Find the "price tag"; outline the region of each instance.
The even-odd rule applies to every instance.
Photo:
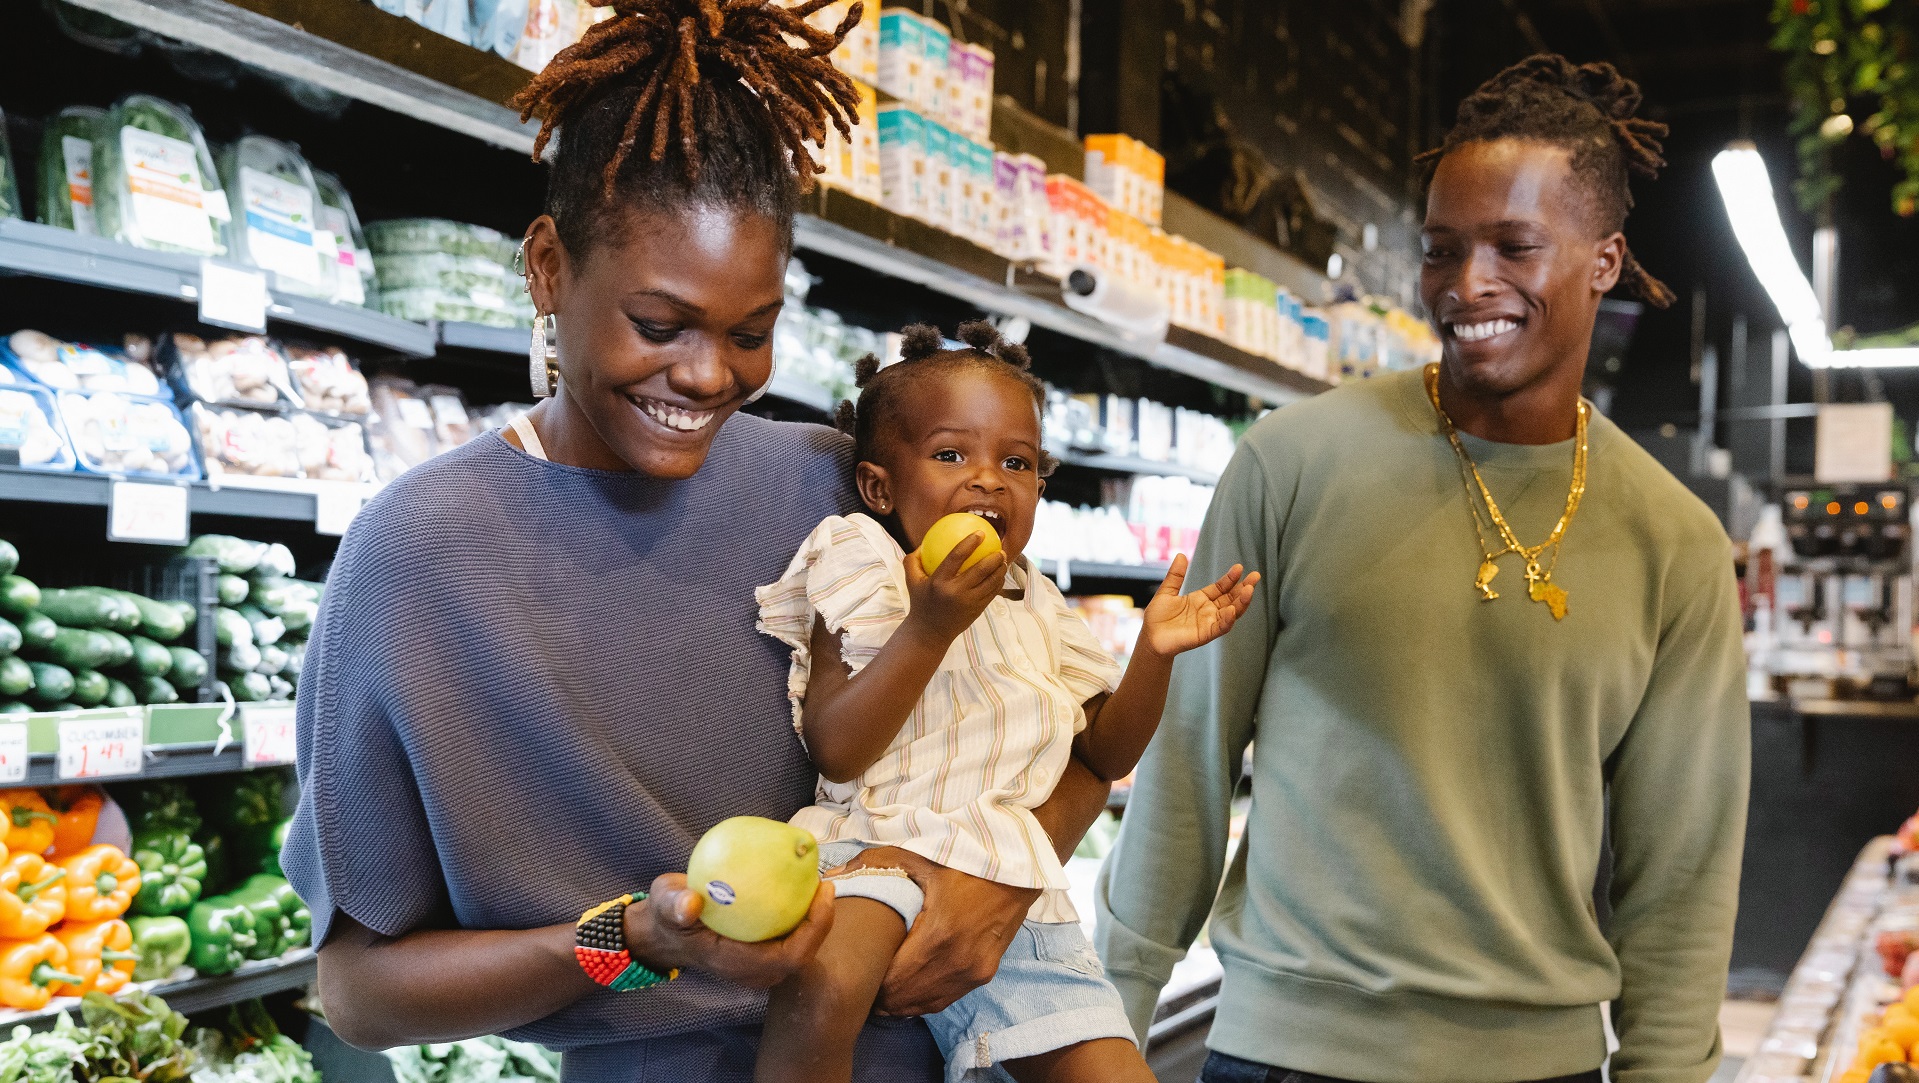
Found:
[[[363,487],[353,483],[326,483],[316,493],[316,514],[315,529],[317,533],[342,537],[364,502]]]
[[[163,544],[186,544],[189,534],[189,489],[179,485],[115,481],[111,485],[107,536],[109,540]]]
[[[201,263],[201,278],[199,302],[199,319],[204,322],[256,333],[264,333],[269,299],[266,276],[263,272],[237,267],[204,258]]]
[[[249,705],[241,707],[243,730],[243,763],[250,768],[277,766],[295,763],[297,750],[296,737],[295,709],[292,704]]]
[[[83,779],[137,775],[142,769],[144,746],[144,720],[136,709],[119,715],[93,716],[82,715],[60,719],[58,726],[57,776],[62,780]]]
[[[28,727],[26,723],[0,723],[0,784],[20,784],[26,782],[29,760]]]

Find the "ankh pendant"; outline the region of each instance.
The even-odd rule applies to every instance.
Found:
[[[1489,558],[1480,565],[1473,585],[1482,593],[1482,599],[1488,601],[1497,599],[1499,595],[1490,585],[1492,580],[1496,577],[1499,571],[1497,565]]]

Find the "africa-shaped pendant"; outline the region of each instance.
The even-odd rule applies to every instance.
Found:
[[[1532,600],[1546,604],[1556,621],[1564,619],[1568,611],[1568,597],[1566,592],[1547,577],[1541,577],[1532,581],[1529,585],[1529,593]]]
[[[1473,585],[1482,595],[1482,599],[1488,601],[1497,599],[1500,595],[1489,585],[1499,572],[1497,565],[1489,558],[1480,565]]]

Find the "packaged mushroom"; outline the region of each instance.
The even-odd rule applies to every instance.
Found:
[[[60,341],[35,330],[21,330],[8,337],[0,358],[42,385],[57,390],[116,391],[138,395],[168,397],[153,369],[136,357],[116,350]]]
[[[266,338],[259,336],[233,336],[208,342],[194,335],[178,333],[166,337],[164,348],[170,357],[172,379],[188,397],[212,404],[276,408],[303,404],[292,385],[285,357]]]
[[[197,478],[200,472],[194,462],[190,434],[172,404],[158,399],[109,391],[65,391],[59,394],[59,411],[81,468],[92,473]]]
[[[326,414],[362,417],[372,411],[367,380],[354,363],[343,351],[335,347],[318,348],[288,344],[283,348],[295,386],[307,409]]]
[[[72,451],[58,428],[51,394],[39,388],[17,384],[0,388],[0,452],[17,455],[19,466],[47,470],[71,470],[74,464]]]
[[[327,419],[308,413],[295,413],[291,419],[297,434],[300,459],[304,476],[310,479],[362,483],[376,480],[374,462],[368,451],[366,435],[361,424],[341,420]]]
[[[232,474],[273,477],[302,477],[299,431],[289,418],[280,414],[195,403],[192,408],[208,476],[213,478]]]
[[[391,480],[406,469],[439,452],[432,409],[413,382],[393,376],[378,376],[371,381],[370,393],[374,411],[368,427],[369,443],[381,480]]]

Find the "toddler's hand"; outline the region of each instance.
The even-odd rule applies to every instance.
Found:
[[[962,571],[962,566],[980,544],[982,536],[975,534],[962,539],[949,553],[931,575],[925,572],[918,552],[906,554],[905,567],[910,605],[908,623],[944,643],[949,643],[965,631],[983,612],[992,599],[998,595],[1005,580],[1006,555],[995,552]]]
[[[1243,566],[1236,564],[1216,582],[1190,594],[1179,594],[1187,568],[1187,558],[1182,554],[1175,557],[1170,569],[1145,610],[1139,646],[1165,658],[1206,644],[1225,634],[1248,608],[1253,591],[1261,576],[1255,573],[1241,581]]]

